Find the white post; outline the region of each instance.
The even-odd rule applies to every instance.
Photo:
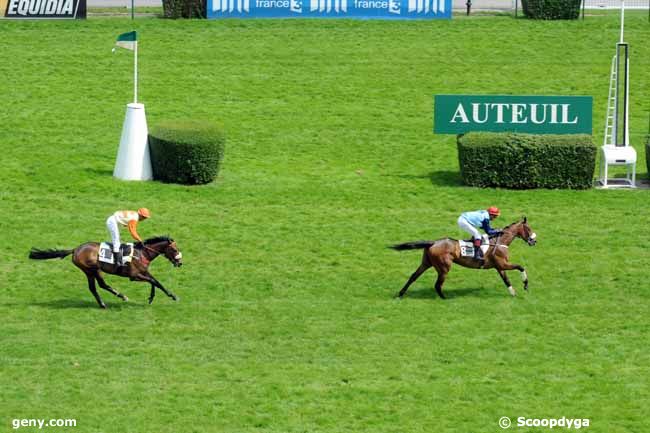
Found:
[[[629,137],[629,56],[626,60],[625,67],[626,76],[625,77],[625,108],[624,124],[625,122],[624,138],[625,146],[630,146]]]
[[[137,83],[138,77],[138,42],[136,41],[134,48],[134,103],[137,103],[137,95],[138,81]]]
[[[621,19],[620,38],[620,43],[624,43],[624,0],[621,0]]]
[[[144,105],[137,103],[128,104],[115,166],[113,176],[123,180],[152,180],[152,172],[148,142],[148,129],[147,125]]]

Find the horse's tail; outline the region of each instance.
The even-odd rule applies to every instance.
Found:
[[[416,241],[399,244],[389,246],[389,248],[399,251],[408,250],[419,249],[423,249],[431,247],[436,241],[427,241],[421,240],[423,241]]]
[[[68,250],[54,250],[56,249],[41,250],[34,248],[30,249],[29,257],[30,259],[41,260],[48,259],[61,258],[61,259],[73,253],[74,249]]]

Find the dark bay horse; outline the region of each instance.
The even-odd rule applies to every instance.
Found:
[[[62,258],[72,254],[72,261],[87,277],[89,289],[101,308],[107,308],[96,290],[95,281],[97,281],[101,287],[124,301],[128,301],[127,297],[115,290],[106,283],[102,275],[103,272],[129,278],[133,281],[143,281],[151,284],[151,290],[148,303],[153,303],[156,288],[160,289],[168,296],[175,301],[179,299],[151,275],[148,269],[150,262],[160,255],[164,255],[175,267],[180,267],[182,263],[182,256],[174,240],[165,236],[160,236],[134,244],[134,252],[132,261],[124,266],[119,267],[113,264],[105,263],[98,260],[100,243],[94,242],[88,242],[70,250],[40,250],[32,248],[28,258],[39,260],[45,259]]]
[[[506,271],[515,269],[521,272],[522,279],[524,283],[524,289],[528,291],[528,279],[526,271],[522,266],[509,262],[509,246],[514,239],[518,237],[524,240],[531,246],[536,245],[536,235],[528,224],[525,216],[522,221],[514,223],[504,228],[500,235],[491,238],[489,246],[483,261],[461,255],[460,243],[456,239],[447,238],[434,241],[418,241],[399,244],[389,247],[399,251],[417,249],[424,249],[422,261],[420,265],[397,295],[402,298],[411,284],[424,272],[431,267],[435,268],[438,274],[435,285],[435,289],[440,298],[445,299],[441,288],[453,263],[469,268],[482,269],[489,269],[494,268],[498,272],[512,296],[516,296],[516,292],[512,286],[505,272]]]

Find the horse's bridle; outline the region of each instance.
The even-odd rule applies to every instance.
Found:
[[[156,254],[157,255],[161,255],[161,254],[166,256],[167,255],[163,253],[165,252],[161,252],[147,246],[142,242],[141,244],[143,248],[148,250]],[[174,260],[179,261],[182,259],[182,254],[179,250],[178,252],[173,258]],[[176,264],[178,263],[172,263],[176,266],[179,266],[183,263]],[[147,263],[148,262],[150,260],[146,259]],[[170,243],[168,246],[171,245]]]

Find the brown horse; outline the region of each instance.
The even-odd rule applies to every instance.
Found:
[[[522,279],[524,283],[524,289],[528,291],[528,279],[526,271],[522,266],[509,262],[509,246],[514,239],[518,237],[524,240],[531,246],[536,245],[536,235],[528,224],[525,216],[522,221],[517,222],[505,227],[499,235],[491,237],[488,249],[483,260],[462,256],[459,241],[449,238],[432,241],[419,241],[400,244],[389,247],[399,251],[417,249],[425,249],[421,263],[417,270],[413,273],[405,285],[396,296],[403,297],[411,284],[424,272],[431,267],[435,268],[438,274],[435,285],[435,289],[440,298],[444,299],[442,287],[453,262],[468,268],[483,269],[496,269],[512,296],[516,296],[516,292],[512,286],[505,272],[506,271],[515,269],[521,272]]]
[[[40,260],[42,259],[63,258],[73,253],[72,262],[87,275],[89,289],[101,308],[107,308],[96,290],[95,281],[103,288],[124,301],[128,301],[127,297],[115,290],[106,283],[102,275],[102,271],[107,273],[129,278],[133,281],[142,281],[151,283],[151,290],[148,303],[152,304],[155,294],[155,288],[158,288],[175,301],[179,299],[153,277],[148,270],[149,264],[157,257],[162,254],[176,267],[180,267],[182,263],[182,256],[174,240],[165,236],[153,238],[134,244],[134,252],[132,260],[124,266],[119,266],[98,261],[100,243],[94,242],[85,243],[72,250],[40,250],[32,248],[28,258]]]

